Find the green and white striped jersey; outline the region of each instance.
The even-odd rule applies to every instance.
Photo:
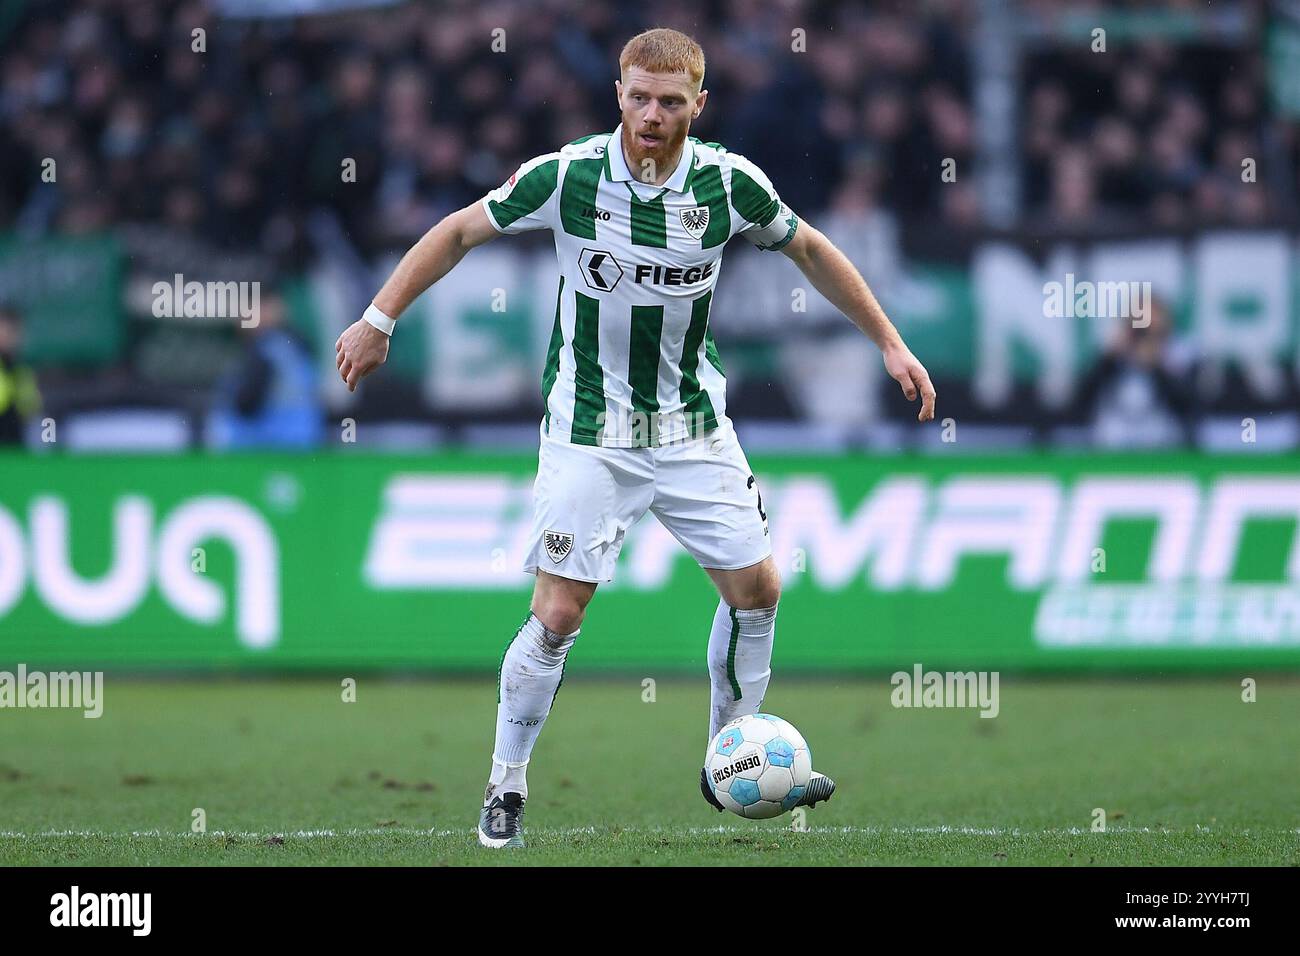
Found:
[[[752,163],[717,144],[687,138],[678,167],[662,186],[647,185],[633,177],[622,151],[620,127],[612,133],[593,134],[524,163],[508,181],[481,200],[492,224],[506,235],[545,228],[553,231],[560,273],[556,312],[542,379],[546,433],[575,443],[611,447],[657,446],[703,434],[725,422],[725,375],[708,324],[711,300],[720,271],[723,246],[738,232],[762,249],[779,250],[795,236],[798,218],[782,203],[767,177]]]

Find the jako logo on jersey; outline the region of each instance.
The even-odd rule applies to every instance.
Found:
[[[584,207],[580,214],[580,218],[604,221],[610,221],[610,212],[593,207]]]
[[[761,764],[761,758],[755,754],[738,760],[727,766],[713,772],[712,777],[715,784],[732,776],[757,767]]]

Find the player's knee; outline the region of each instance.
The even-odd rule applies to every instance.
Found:
[[[755,598],[757,607],[772,607],[778,604],[781,594],[781,586],[779,578],[773,576],[761,585]]]
[[[724,601],[728,605],[737,609],[756,609],[773,607],[778,603],[781,593],[781,583],[779,575],[773,569],[767,573],[761,573],[743,578],[717,582]]]
[[[594,594],[596,588],[594,584],[554,576],[539,571],[534,590],[531,605],[533,613],[547,629],[561,635],[569,635],[578,630],[585,615],[585,609]]]
[[[739,593],[733,595],[734,601],[728,599],[727,603],[738,609],[753,609],[768,608],[776,606],[781,594],[781,587],[779,579],[775,575],[755,581]]]
[[[551,600],[534,609],[534,613],[546,628],[554,633],[567,635],[573,633],[580,625],[583,614],[583,610],[572,603],[568,603],[558,600]]]
[[[746,593],[747,606],[751,608],[768,608],[776,606],[781,596],[781,582],[780,575],[770,561],[764,564],[761,571],[752,582]]]
[[[768,608],[776,606],[779,600],[781,592],[779,581],[764,582],[758,585],[751,592],[746,606],[752,608]]]
[[[532,605],[533,613],[547,629],[561,635],[573,634],[579,628],[585,615],[586,600],[580,595],[556,589],[535,595]]]

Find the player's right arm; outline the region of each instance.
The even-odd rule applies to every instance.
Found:
[[[350,391],[354,391],[359,380],[386,361],[393,321],[422,293],[451,270],[469,250],[500,235],[553,227],[557,217],[559,153],[550,153],[527,161],[502,185],[477,202],[450,215],[433,227],[406,253],[361,320],[346,329],[336,342],[336,364]]]
[[[476,202],[446,217],[433,227],[405,254],[372,302],[384,316],[395,319],[421,294],[450,271],[469,250],[494,238],[501,233],[488,221],[488,214],[480,203]],[[350,391],[354,391],[358,381],[386,361],[391,336],[362,317],[345,330],[336,342],[336,364]]]
[[[422,293],[454,268],[469,250],[487,242],[500,234],[489,222],[485,211],[479,201],[449,215],[431,229],[405,254],[372,302],[387,315],[396,318]]]

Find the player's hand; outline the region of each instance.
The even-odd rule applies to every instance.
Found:
[[[905,346],[900,345],[887,350],[883,354],[885,367],[889,375],[898,382],[906,398],[913,402],[919,394],[922,400],[922,406],[918,414],[918,422],[927,422],[933,420],[936,393],[926,369]]]
[[[350,392],[354,391],[358,382],[385,362],[389,351],[390,337],[364,320],[358,320],[346,329],[336,341],[336,365]]]

